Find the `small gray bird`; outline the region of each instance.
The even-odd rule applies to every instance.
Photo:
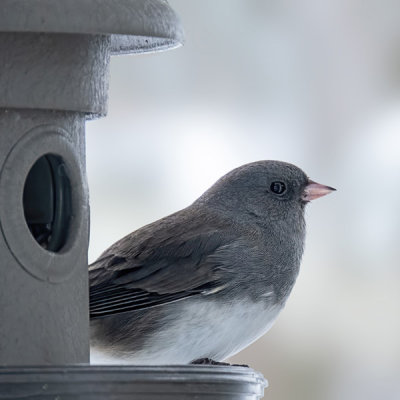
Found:
[[[305,235],[304,208],[309,201],[327,194],[336,189],[313,182],[296,166],[278,161],[259,161],[242,166],[230,172],[219,180],[189,207],[143,227],[121,239],[104,252],[89,268],[91,336],[92,361],[144,364],[184,364],[208,359],[221,361],[240,351],[268,331],[285,304],[297,277],[303,250]]]

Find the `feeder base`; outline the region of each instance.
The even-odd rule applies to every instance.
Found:
[[[44,400],[48,399],[71,400],[81,399],[90,400],[103,400],[107,399],[120,400],[183,400],[201,399],[226,400],[256,400],[262,398],[267,382],[261,374],[249,368],[218,366],[197,366],[191,365],[177,366],[83,366],[47,367],[0,367],[0,399],[12,399],[21,398],[29,400]]]

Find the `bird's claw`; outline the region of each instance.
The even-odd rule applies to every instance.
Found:
[[[223,362],[219,362],[211,359],[209,358],[201,358],[193,361],[189,364],[198,365],[209,365],[228,366],[237,366],[249,368],[249,366],[245,364],[232,364]]]

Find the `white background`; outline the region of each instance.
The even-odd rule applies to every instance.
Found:
[[[309,205],[307,212],[308,231],[306,248],[299,279],[283,313],[267,335],[234,358],[234,362],[245,363],[262,372],[270,382],[265,399],[298,399],[316,400],[379,399],[392,400],[400,398],[400,122],[400,2],[387,0],[291,0],[287,1],[237,0],[199,1],[175,0],[170,3],[180,16],[186,31],[186,44],[182,49],[153,55],[116,57],[112,59],[108,118],[87,123],[87,164],[91,201],[91,261],[116,240],[142,226],[188,205],[223,174],[242,164],[262,159],[278,159],[297,164],[315,181],[336,187],[338,191]]]

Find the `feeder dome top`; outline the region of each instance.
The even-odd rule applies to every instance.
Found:
[[[0,27],[0,32],[29,33],[51,33],[101,35],[111,35],[111,52],[115,54],[142,53],[169,49],[177,47],[183,44],[184,38],[183,30],[179,19],[166,0],[1,0]]]

